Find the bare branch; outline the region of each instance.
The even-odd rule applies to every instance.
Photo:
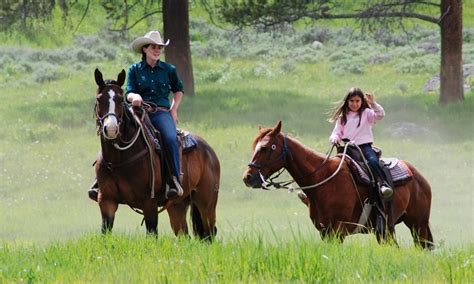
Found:
[[[114,31],[118,32],[127,31],[131,29],[140,22],[146,18],[158,13],[160,13],[163,11],[160,9],[156,9],[152,11],[145,14],[137,20],[131,25],[127,27],[124,29],[109,29],[110,31]]]

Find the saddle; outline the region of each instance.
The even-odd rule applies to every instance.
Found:
[[[197,146],[197,142],[193,135],[188,131],[180,129],[177,129],[178,144],[182,153],[188,153]],[[161,157],[162,153],[162,149],[160,139],[161,141],[160,133],[153,125],[147,115],[143,117],[143,123],[146,129],[147,134],[150,138],[154,145],[155,150]]]
[[[387,158],[381,157],[382,153],[381,149],[373,146],[373,148],[386,175],[389,183],[392,188],[402,185],[409,181],[413,176],[413,174],[405,162],[396,158]],[[349,145],[346,152],[346,161],[356,181],[361,184],[367,186],[371,186],[371,176],[364,162],[362,155],[355,146]],[[341,157],[345,147],[337,147],[337,156]]]

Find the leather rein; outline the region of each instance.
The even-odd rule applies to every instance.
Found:
[[[326,158],[318,166],[315,170],[308,174],[299,177],[292,180],[284,181],[275,181],[285,170],[288,164],[287,155],[292,159],[291,151],[288,147],[286,139],[286,135],[282,134],[283,140],[283,148],[281,152],[276,159],[268,163],[264,164],[249,163],[248,166],[252,168],[256,168],[262,183],[262,189],[269,190],[273,188],[278,189],[282,188],[286,189],[291,192],[296,189],[301,190],[310,189],[318,187],[322,185],[332,179],[340,170],[345,159],[347,149],[350,143],[346,143],[342,157],[337,169],[332,175],[318,183],[312,185],[300,187],[295,187],[291,184],[297,183],[295,181],[312,175],[319,171],[329,159],[332,152],[336,144],[332,144],[330,148],[326,154]],[[271,176],[266,179],[262,173],[262,170],[266,167],[272,165],[282,160],[283,160],[283,165],[281,169],[277,171],[275,175]],[[274,151],[276,148],[276,142],[271,147]],[[278,139],[276,135],[274,140]]]

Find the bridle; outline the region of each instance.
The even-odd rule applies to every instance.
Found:
[[[274,186],[272,187],[279,188],[287,186],[286,182],[274,182],[274,180],[278,178],[285,170],[285,166],[287,165],[287,156],[291,157],[291,153],[289,150],[286,139],[286,136],[282,134],[283,140],[283,148],[281,152],[276,159],[267,163],[263,164],[259,164],[250,162],[248,165],[250,168],[254,168],[258,170],[259,177],[262,182],[262,188],[266,190],[270,190],[269,186]],[[278,170],[274,176],[270,176],[266,179],[261,170],[281,161],[283,161],[283,164],[280,170]],[[271,149],[273,151],[275,151],[277,147],[276,146],[277,135],[276,134],[272,142]],[[269,151],[268,158],[269,158],[271,154]],[[295,181],[291,181],[290,184],[294,182]]]
[[[96,122],[96,123],[98,127],[98,136],[101,133],[104,126],[103,123],[105,119],[111,116],[116,118],[119,129],[122,121],[123,113],[124,113],[123,111],[120,117],[114,112],[109,112],[102,116],[99,115],[99,101],[96,99],[94,110],[95,110]],[[110,83],[106,83],[101,89],[98,94],[104,94],[103,90],[106,86],[119,88],[118,89],[120,90],[122,96],[123,96],[123,92],[121,87],[116,84]],[[108,139],[105,136],[104,139]]]
[[[250,168],[254,168],[258,170],[258,174],[260,179],[262,183],[262,189],[269,190],[273,187],[276,189],[285,188],[292,192],[295,188],[291,185],[298,180],[312,175],[319,171],[329,159],[332,152],[335,146],[334,143],[330,148],[326,154],[326,157],[323,161],[316,169],[309,173],[303,176],[286,181],[275,181],[285,170],[288,163],[287,157],[289,156],[292,159],[291,151],[288,147],[285,134],[281,133],[283,141],[283,148],[281,152],[276,159],[264,164],[250,163],[248,165]],[[304,189],[309,189],[318,187],[333,178],[339,171],[344,161],[347,149],[350,143],[347,143],[345,146],[342,158],[340,163],[338,167],[334,173],[329,177],[318,183],[313,185],[302,187],[296,188],[301,190]],[[262,172],[262,170],[272,165],[282,160],[283,160],[283,164],[280,170],[279,170],[272,176],[271,174],[267,179]],[[271,146],[272,151],[276,150],[276,145],[275,141],[278,135],[275,135],[273,143]],[[271,151],[269,155],[271,155]]]
[[[291,154],[288,148],[285,135],[283,135],[283,148],[281,152],[276,159],[265,164],[263,164],[249,163],[248,166],[251,167],[261,170],[262,168],[270,166],[282,160],[284,164],[283,163],[283,167],[286,166],[287,162],[286,158],[289,153],[291,157]],[[275,135],[273,143],[271,146],[272,151],[276,151],[276,145],[275,140],[276,142],[277,138]],[[270,152],[268,156],[270,156],[272,152]]]
[[[99,115],[99,103],[96,99],[95,109],[96,123],[98,127],[97,131],[97,135],[101,136],[104,140],[111,140],[114,147],[119,150],[123,151],[129,149],[137,140],[139,136],[140,132],[140,118],[137,118],[136,115],[133,115],[135,121],[135,125],[138,125],[137,130],[134,136],[130,140],[126,141],[122,140],[122,136],[120,134],[121,124],[123,121],[123,117],[125,114],[128,118],[129,111],[125,106],[123,111],[119,117],[115,112],[109,112],[101,117]],[[108,138],[102,135],[103,131],[104,124],[104,120],[110,116],[115,117],[117,121],[117,125],[119,133],[116,138],[112,139],[108,139]],[[105,87],[106,86],[113,86],[118,88],[121,92],[122,97],[123,92],[120,86],[112,83],[106,83]],[[123,145],[126,146],[120,146],[119,143]]]

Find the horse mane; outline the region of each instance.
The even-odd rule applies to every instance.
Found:
[[[321,158],[325,158],[327,156],[322,153],[319,152],[304,144],[302,142],[295,138],[287,135],[286,137],[290,140],[297,144],[307,152],[311,153],[313,155],[317,156]]]
[[[289,139],[295,143],[301,146],[305,151],[317,156],[325,158],[323,154],[318,152],[304,144],[300,141],[293,137],[289,135],[286,135],[287,139]],[[259,133],[255,138],[252,143],[253,150],[256,146],[259,141],[270,132],[274,129],[272,128],[261,128]],[[280,134],[284,135],[286,134],[282,133]]]

